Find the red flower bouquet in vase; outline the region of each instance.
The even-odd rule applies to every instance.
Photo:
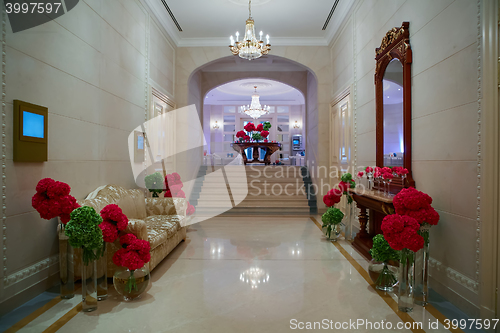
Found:
[[[125,234],[120,237],[120,243],[122,247],[113,255],[113,262],[118,266],[123,268],[116,271],[113,277],[113,284],[117,292],[123,296],[125,300],[129,301],[138,298],[148,287],[150,279],[150,274],[148,269],[145,264],[149,262],[151,258],[150,253],[150,245],[148,241],[138,239],[134,234]]]
[[[398,307],[400,311],[409,312],[413,311],[414,295],[414,271],[415,253],[424,247],[424,240],[422,236],[417,233],[420,227],[418,221],[409,216],[394,214],[388,215],[383,219],[381,227],[385,239],[389,244],[391,248],[400,252],[399,290],[398,295]]]
[[[109,204],[100,211],[100,215],[103,220],[104,221],[98,225],[102,231],[103,239],[103,245],[101,253],[101,257],[97,260],[97,296],[99,301],[107,298],[107,293],[108,289],[107,282],[107,248],[106,243],[114,243],[119,237],[119,233],[127,228],[128,224],[128,219],[119,206],[115,204]]]
[[[56,181],[50,178],[44,178],[38,182],[35,193],[32,198],[32,207],[39,213],[41,218],[49,220],[59,217],[60,222],[58,226],[59,250],[60,280],[60,294],[61,298],[68,299],[74,297],[74,290],[73,247],[68,243],[68,238],[65,234],[65,226],[70,219],[70,213],[75,209],[79,207],[74,197],[70,195],[71,189],[69,185],[63,182]]]
[[[430,227],[438,224],[439,219],[439,215],[431,205],[433,199],[428,195],[412,187],[401,190],[394,198],[393,203],[397,214],[409,216],[415,219],[419,224],[418,234],[422,236],[424,240],[423,248],[416,253],[415,262],[415,303],[419,305],[424,306],[428,304],[428,287],[429,265],[429,245]]]

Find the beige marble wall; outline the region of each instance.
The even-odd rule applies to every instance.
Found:
[[[405,21],[410,21],[410,42],[413,50],[412,87],[413,170],[417,188],[434,197],[433,206],[439,211],[441,218],[438,226],[432,229],[431,238],[432,287],[472,314],[476,314],[478,301],[478,257],[476,251],[478,244],[477,221],[477,191],[478,113],[477,97],[478,84],[477,17],[478,7],[476,1],[466,0],[414,1],[390,0],[359,1],[346,21],[343,29],[335,38],[331,46],[332,70],[333,78],[332,91],[334,95],[350,84],[354,84],[355,124],[357,147],[357,166],[373,165],[375,161],[375,93],[374,87],[375,51],[387,31]]]
[[[84,0],[68,13],[55,20],[34,28],[13,34],[8,26],[6,57],[7,78],[6,83],[7,118],[6,137],[7,152],[6,175],[6,222],[4,255],[7,263],[0,292],[0,313],[40,290],[44,290],[54,282],[53,278],[58,269],[57,260],[56,221],[41,220],[31,206],[31,198],[38,180],[47,177],[66,182],[72,187],[72,194],[79,200],[100,185],[112,183],[135,188],[127,147],[127,137],[132,129],[144,122],[147,99],[147,84],[150,78],[152,85],[170,96],[174,95],[175,51],[141,2],[134,0]],[[12,148],[13,99],[41,105],[49,108],[49,160],[44,163],[14,163]],[[14,296],[14,301],[5,301]]]

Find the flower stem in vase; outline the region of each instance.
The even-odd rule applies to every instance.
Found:
[[[97,309],[97,303],[98,299],[97,294],[97,263],[95,258],[91,258],[88,253],[89,250],[83,248],[82,275],[82,310],[85,312],[89,312],[93,311]]]
[[[73,248],[69,243],[69,237],[65,235],[64,230],[64,224],[60,223],[58,227],[59,249],[59,257],[60,279],[60,297],[64,299],[68,299],[73,298],[75,294],[74,291],[74,264],[73,257],[74,253]]]
[[[127,292],[131,293],[133,289],[137,291],[137,288],[136,279],[134,275],[134,270],[130,270],[130,275],[128,280],[127,281],[126,287]]]
[[[398,279],[394,276],[394,272],[389,269],[388,265],[384,261],[384,266],[378,277],[376,281],[377,286],[391,286],[396,284],[397,280]],[[392,291],[392,286],[391,289]]]
[[[422,306],[426,306],[428,303],[428,298],[429,294],[428,289],[429,265],[429,226],[422,226],[418,232],[424,239],[424,247],[416,253],[415,264],[415,304]]]
[[[406,312],[413,312],[414,296],[413,292],[414,286],[414,271],[415,267],[414,262],[415,253],[405,248],[401,252],[400,271],[398,299],[398,307],[399,311]]]
[[[100,255],[101,255],[97,262],[97,292],[99,301],[107,299],[108,294],[107,271],[107,251],[106,242],[103,242],[103,246]]]

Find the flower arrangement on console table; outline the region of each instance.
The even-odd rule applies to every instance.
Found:
[[[394,178],[398,178],[401,179],[401,184],[405,185],[405,180],[409,172],[406,168],[400,167],[371,167],[369,166],[365,168],[365,172],[369,183],[369,190],[373,189],[371,183],[377,184],[377,188],[380,193],[380,184],[384,185],[383,186],[383,191],[385,195],[389,195],[390,191],[390,185]]]
[[[117,292],[123,296],[125,300],[129,301],[139,297],[146,289],[150,280],[150,273],[145,264],[149,262],[151,258],[150,253],[150,245],[148,241],[138,239],[134,234],[125,234],[120,237],[120,243],[122,248],[115,252],[112,259],[114,263],[122,269],[115,272],[113,279],[114,286]]]
[[[385,239],[389,244],[391,248],[400,252],[399,282],[398,301],[398,307],[401,312],[410,312],[413,310],[414,298],[414,273],[415,253],[424,247],[424,240],[422,236],[418,234],[420,226],[416,219],[405,215],[392,214],[385,217],[382,222],[381,228]]]
[[[68,238],[64,233],[65,225],[70,219],[70,213],[75,209],[79,207],[74,197],[70,195],[71,189],[69,185],[63,182],[56,181],[50,178],[44,178],[37,183],[36,192],[32,198],[32,207],[39,213],[41,218],[49,220],[59,217],[60,221],[58,228],[59,250],[60,286],[60,297],[66,299],[74,297],[74,281],[73,258],[73,249],[68,242]]]
[[[145,177],[145,185],[148,190],[152,193],[152,197],[159,197],[160,192],[163,192],[163,188],[164,180],[162,175],[160,172],[156,172],[152,174]]]
[[[428,305],[428,287],[429,265],[429,239],[430,227],[439,223],[440,216],[431,205],[433,199],[428,195],[412,187],[401,190],[393,199],[396,214],[409,216],[415,219],[419,224],[418,234],[422,236],[424,240],[423,248],[417,252],[415,263],[415,304],[423,306]]]
[[[243,127],[245,131],[241,130],[236,133],[236,137],[237,137],[239,142],[268,142],[269,130],[272,126],[270,122],[265,122],[256,126],[250,122]]]
[[[106,243],[114,243],[119,238],[119,234],[127,228],[128,224],[128,219],[119,206],[115,204],[109,204],[100,211],[100,215],[103,221],[99,225],[103,235],[103,246],[100,253],[101,255],[97,263],[97,296],[99,301],[106,299],[107,295],[107,251]]]
[[[369,274],[377,289],[384,291],[392,291],[394,286],[396,285],[398,281],[397,277],[398,269],[394,264],[394,262],[398,262],[400,257],[399,252],[391,248],[391,247],[382,234],[378,234],[373,239],[373,245],[370,251],[372,258],[372,262],[369,267]]]
[[[102,217],[92,207],[85,206],[74,209],[70,216],[70,221],[66,224],[65,233],[69,239],[69,243],[75,248],[82,248],[82,311],[87,312],[96,310],[98,298],[97,293],[97,265],[96,261],[102,256],[101,252],[103,248],[103,236],[101,228],[99,226],[102,222]]]

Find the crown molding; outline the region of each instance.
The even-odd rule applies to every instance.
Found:
[[[271,39],[272,46],[270,47],[276,46],[328,46],[328,42],[326,38],[320,37],[305,37],[301,38],[285,37],[275,37]],[[205,47],[214,46],[229,47],[229,37],[217,37],[215,38],[185,38],[179,39],[177,47]]]

